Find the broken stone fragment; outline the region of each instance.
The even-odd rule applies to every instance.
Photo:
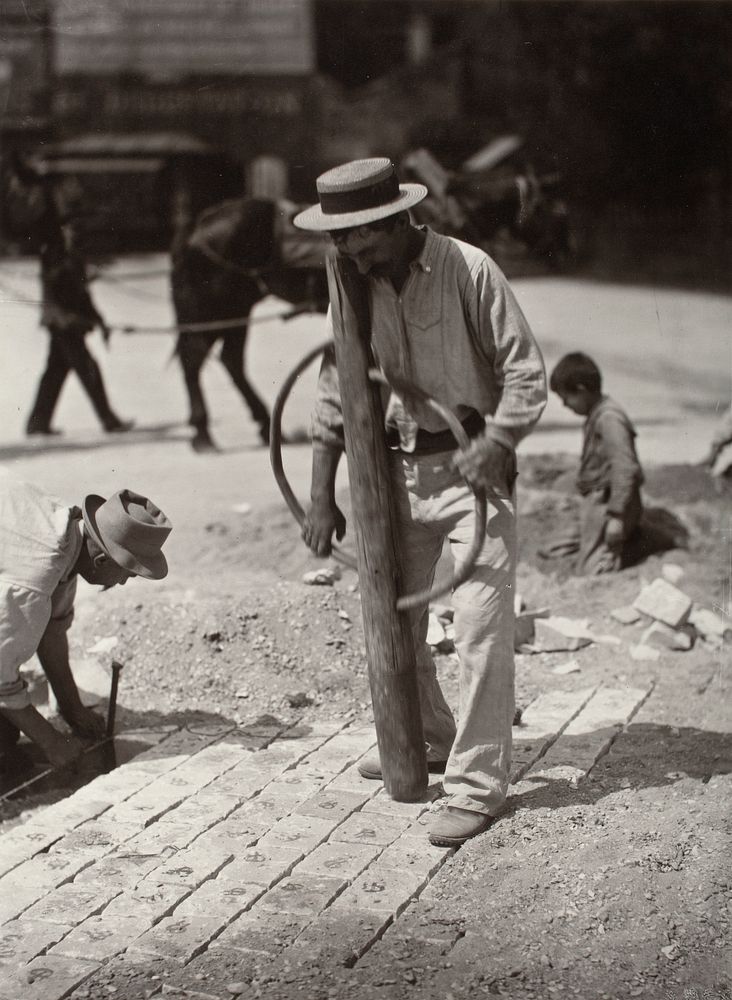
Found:
[[[444,626],[445,637],[437,646],[438,651],[442,653],[450,653],[455,651],[455,631],[453,623],[450,623]]]
[[[689,617],[689,622],[705,640],[712,641],[716,639],[732,639],[732,621],[724,619],[712,611],[694,604]]]
[[[426,639],[427,644],[431,646],[436,646],[445,639],[445,630],[435,614],[430,611],[428,622],[428,629]]]
[[[524,611],[516,614],[515,622],[514,641],[514,648],[517,652],[521,646],[529,645],[534,641],[535,633],[535,622],[537,618],[548,618],[550,609],[544,608],[534,611]]]
[[[643,588],[633,604],[636,609],[652,618],[662,622],[673,628],[677,628],[686,622],[692,607],[692,601],[687,595],[672,584],[661,578],[657,578]]]
[[[580,672],[581,669],[579,664],[576,660],[572,659],[558,665],[552,669],[552,673],[559,675],[565,675],[573,673]]]
[[[535,628],[534,624],[535,620],[533,616],[520,614],[516,618],[515,622],[514,641],[514,649],[518,650],[521,645],[533,643]]]
[[[439,604],[433,604],[430,608],[430,610],[441,623],[452,622],[454,618],[454,610],[451,606]]]
[[[341,577],[340,570],[336,567],[324,567],[319,569],[306,572],[302,578],[303,582],[309,585],[331,586]]]
[[[678,629],[674,629],[660,621],[654,621],[643,633],[641,637],[642,644],[658,648],[679,651],[687,651],[691,649],[694,643],[695,633],[692,626],[683,626]]]
[[[657,661],[660,656],[660,652],[657,648],[643,644],[638,644],[630,647],[630,654],[632,658],[637,661]]]
[[[628,625],[634,624],[641,620],[641,614],[636,608],[630,605],[626,605],[614,609],[610,612],[610,616],[621,624]]]
[[[539,647],[542,652],[576,651],[590,644],[592,640],[584,636],[576,635],[568,636],[562,631],[552,626],[546,619],[535,619],[535,647]]]
[[[661,570],[662,576],[669,582],[677,585],[684,575],[684,570],[682,566],[674,563],[663,563]]]

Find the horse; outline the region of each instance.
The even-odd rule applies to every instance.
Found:
[[[231,199],[202,211],[190,225],[180,227],[171,247],[171,286],[174,309],[179,330],[175,352],[181,363],[190,406],[189,422],[194,432],[191,444],[196,452],[215,450],[200,378],[202,366],[216,342],[221,341],[219,358],[250,411],[263,444],[269,443],[270,415],[267,406],[250,383],[245,372],[244,354],[251,310],[265,295],[273,295],[295,305],[292,315],[305,311],[326,313],[328,302],[327,278],[324,266],[325,240],[316,234],[299,233],[289,222],[299,208],[288,202],[262,198]]]
[[[518,163],[509,156],[517,149],[516,140],[498,139],[457,170],[446,170],[427,149],[421,148],[406,154],[401,165],[401,173],[408,179],[420,182],[428,186],[429,196],[412,210],[414,221],[429,225],[438,231],[481,247],[491,254],[496,253],[494,243],[502,232],[524,245],[528,254],[556,268],[565,268],[573,262],[574,250],[566,202],[555,194],[562,180],[559,174],[537,175],[531,163]]]

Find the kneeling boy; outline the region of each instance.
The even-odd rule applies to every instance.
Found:
[[[573,412],[586,417],[577,485],[581,498],[578,522],[565,534],[554,539],[540,553],[548,558],[578,553],[577,572],[583,575],[595,575],[619,570],[624,564],[624,550],[628,540],[638,526],[642,512],[640,489],[644,477],[634,444],[636,432],[629,418],[617,402],[602,393],[601,372],[591,358],[580,352],[566,354],[553,369],[549,386]]]

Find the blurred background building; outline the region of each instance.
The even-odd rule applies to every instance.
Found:
[[[653,260],[659,275],[682,276],[691,267],[701,282],[729,283],[732,222],[732,5],[725,2],[547,2],[491,0],[3,0],[0,27],[0,95],[2,156],[14,148],[33,152],[50,170],[77,177],[94,205],[97,229],[119,248],[165,247],[177,218],[223,197],[244,192],[312,201],[318,172],[351,157],[385,153],[399,160],[410,150],[422,146],[452,171],[498,135],[521,136],[521,153],[539,172],[560,174],[586,255],[611,271]]]

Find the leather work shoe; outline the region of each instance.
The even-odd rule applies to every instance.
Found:
[[[437,846],[458,847],[470,839],[488,830],[495,820],[495,817],[474,811],[452,806],[448,806],[440,812],[432,823],[428,834],[430,843]]]
[[[358,764],[358,770],[361,776],[367,779],[378,780],[382,780],[383,776],[379,757],[372,757],[365,759]],[[444,773],[446,768],[447,761],[427,761],[428,771],[432,773]]]

